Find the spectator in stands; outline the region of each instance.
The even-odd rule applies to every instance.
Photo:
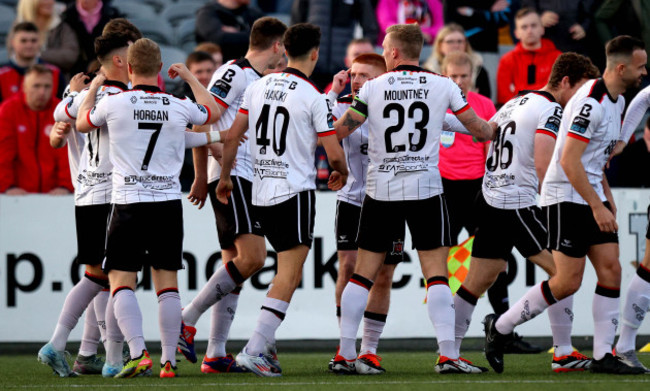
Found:
[[[207,41],[218,44],[221,48],[224,62],[233,59],[238,59],[246,54],[249,42],[249,37],[251,28],[256,19],[265,15],[258,9],[249,5],[250,0],[215,0],[199,9],[197,13],[196,22],[196,42],[201,43]]]
[[[61,16],[62,22],[67,24],[75,33],[77,42],[79,47],[79,52],[72,66],[70,73],[75,74],[79,72],[85,72],[89,63],[95,58],[94,45],[94,40],[101,35],[104,27],[111,19],[121,16],[118,10],[110,5],[109,1],[103,2],[100,0],[78,0],[70,4]]]
[[[45,63],[39,56],[39,41],[38,28],[32,22],[22,22],[15,25],[12,29],[9,40],[12,53],[9,62],[0,67],[0,101],[3,101],[20,91],[23,84],[23,80],[26,70],[31,66],[35,64],[42,64],[50,68],[53,74],[53,82],[52,95],[60,97],[65,87],[65,82],[61,73],[57,67]]]
[[[556,59],[561,53],[550,40],[542,38],[544,31],[540,16],[537,12],[529,8],[521,8],[515,16],[515,35],[520,41],[513,50],[505,54],[499,62],[497,73],[497,104],[502,105],[522,90],[535,90],[543,87],[548,81],[552,66]]]
[[[442,63],[446,55],[455,51],[459,51],[467,53],[471,57],[472,68],[471,77],[472,77],[470,89],[486,97],[490,98],[491,92],[489,77],[487,72],[483,65],[483,60],[481,56],[473,51],[471,46],[466,38],[464,29],[459,24],[451,23],[442,28],[438,33],[434,42],[433,50],[430,56],[423,65],[423,67],[437,73],[442,73]]]
[[[466,35],[473,49],[479,52],[498,53],[499,37],[499,28],[510,24],[512,14],[509,0],[446,0],[444,6],[444,14],[446,23],[454,22],[462,26],[467,33]]]
[[[601,45],[603,45],[611,39],[618,35],[631,35],[644,41],[646,45],[650,44],[650,1],[608,0],[604,0],[595,12],[595,23]],[[626,101],[630,97],[625,94]]]
[[[212,57],[215,63],[216,70],[224,63],[223,58],[223,54],[219,45],[215,44],[211,42],[202,42],[195,47],[193,51],[200,51],[209,53]]]
[[[371,41],[365,38],[358,38],[350,41],[346,49],[346,55],[344,61],[345,69],[350,69],[353,61],[356,57],[362,54],[369,53],[374,53],[374,46]],[[344,96],[351,93],[350,81],[349,79],[343,90],[338,96]],[[329,92],[332,84],[331,83],[325,88],[325,92]]]
[[[552,41],[560,51],[564,52],[571,51],[586,54],[585,38],[592,24],[593,18],[593,0],[556,1],[548,0],[522,0],[522,6],[533,9],[540,13],[542,24],[545,29],[544,37]]]
[[[617,185],[620,187],[637,187],[650,188],[650,175],[645,171],[650,165],[650,116],[646,121],[644,131],[642,137],[626,147],[618,159],[618,172]]]
[[[201,51],[194,51],[188,55],[185,62],[188,69],[204,87],[208,88],[211,79],[213,74],[217,68],[216,64],[213,58],[209,53]],[[178,90],[178,95],[190,97],[193,100],[195,100],[191,89],[187,83],[183,83],[179,92]]]
[[[355,24],[359,23],[363,32],[363,37],[373,42],[377,42],[378,28],[375,12],[369,0],[294,0],[291,15],[291,24],[306,22],[314,24],[320,27],[322,35],[318,62],[311,77],[321,89],[330,83],[334,74],[343,69],[347,45],[354,37]]]
[[[63,149],[54,149],[50,146],[48,133],[54,123],[53,112],[60,99],[52,97],[53,81],[53,73],[50,68],[36,63],[26,71],[23,86],[23,90],[8,99],[0,105],[0,193],[11,195],[20,195],[30,193],[69,194],[72,190],[67,151]]]
[[[379,0],[376,9],[376,15],[380,30],[377,43],[381,45],[385,36],[385,32],[387,28],[395,24],[408,24],[417,23],[420,25],[424,38],[424,44],[429,45],[433,44],[437,34],[444,24],[443,13],[443,7],[440,0]]]
[[[62,22],[54,0],[19,0],[17,7],[17,13],[16,22],[32,22],[38,27],[40,39],[41,51],[40,55],[43,60],[58,67],[67,77],[79,53],[79,46],[74,32],[68,24]]]

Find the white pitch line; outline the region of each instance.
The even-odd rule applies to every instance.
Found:
[[[571,380],[567,379],[555,380],[447,380],[439,381],[435,380],[429,381],[397,381],[375,382],[364,381],[352,382],[331,382],[327,381],[317,382],[256,382],[234,383],[204,383],[200,384],[190,383],[174,383],[162,381],[156,384],[144,384],[132,383],[97,385],[99,384],[72,384],[50,385],[4,385],[9,388],[27,389],[38,388],[85,388],[89,387],[96,388],[132,388],[136,387],[141,388],[166,387],[180,388],[193,387],[216,387],[267,386],[304,386],[327,385],[337,385],[341,386],[350,385],[384,385],[388,384],[399,385],[406,385],[411,384],[415,385],[438,384],[599,384],[614,383],[618,384],[623,383],[650,383],[650,379],[628,379],[612,378],[612,380]]]

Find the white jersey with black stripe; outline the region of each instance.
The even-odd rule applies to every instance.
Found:
[[[486,202],[494,208],[505,209],[519,209],[529,207],[537,204],[537,196],[539,184],[535,166],[535,139],[537,132],[557,139],[562,115],[562,108],[550,93],[542,91],[522,91],[514,98],[509,101],[495,114],[491,120],[498,123],[497,135],[491,144],[486,164],[486,172],[483,179],[482,191]]]
[[[75,205],[81,206],[111,203],[112,173],[113,166],[109,158],[109,136],[106,126],[102,126],[86,134],[82,134],[73,129],[68,137],[68,147],[72,181],[75,189]],[[85,89],[75,96],[69,96],[60,102],[55,111],[54,116],[55,120],[68,122],[76,120],[79,109],[89,90]],[[119,93],[127,90],[127,86],[118,81],[106,80],[102,86],[97,90],[96,102],[100,102],[106,96]]]
[[[205,124],[210,119],[210,113],[207,107],[195,103],[188,99],[181,99],[163,92],[155,86],[134,86],[133,90],[107,96],[103,99],[88,113],[87,120],[92,126],[97,127],[106,124],[110,138],[109,156],[113,167],[113,179],[112,202],[116,204],[125,204],[174,200],[181,198],[179,177],[185,154],[185,130],[188,123],[199,125]]]
[[[226,109],[216,123],[212,125],[212,130],[217,131],[226,130],[231,127],[237,112],[243,101],[243,93],[249,85],[262,77],[251,65],[247,59],[243,58],[239,60],[233,60],[223,65],[214,73],[210,83],[210,92],[214,97],[217,103]],[[232,168],[231,175],[241,177],[251,181],[253,177],[253,169],[250,151],[249,140],[244,140],[238,149],[236,165]],[[215,159],[210,158],[208,164],[208,183],[218,180],[221,174],[221,167]],[[250,136],[250,131],[246,131],[246,135]]]
[[[419,67],[402,65],[395,69],[365,83],[356,97],[350,109],[368,118],[369,133],[368,146],[369,163],[366,187],[366,194],[376,200],[389,201],[418,200],[430,198],[443,193],[443,189],[438,164],[440,136],[446,111],[449,107],[456,115],[466,110],[469,106],[461,90],[451,79],[425,70]]]
[[[569,101],[564,111],[557,143],[542,187],[540,202],[543,206],[565,202],[569,202],[586,205],[587,203],[571,184],[560,164],[560,160],[566,140],[570,137],[588,143],[581,157],[581,161],[590,183],[602,201],[606,201],[602,183],[604,167],[609,157],[621,135],[621,128],[622,116],[625,105],[624,98],[620,95],[615,101],[610,95],[602,78],[589,81],[582,86]]]
[[[364,123],[350,135],[341,140],[349,173],[346,185],[337,192],[337,199],[357,206],[361,206],[365,194],[367,169],[369,160],[368,155],[368,124]],[[338,99],[336,104],[333,108],[332,113],[335,121],[341,118],[352,103],[353,99],[352,95],[347,95]]]
[[[256,132],[251,135],[251,151],[254,167],[252,198],[253,205],[270,206],[286,201],[300,192],[315,189],[315,151],[318,137],[335,134],[330,107],[325,95],[317,88],[309,78],[297,69],[287,68],[282,72],[270,74],[248,86],[240,111],[248,115],[249,130]]]

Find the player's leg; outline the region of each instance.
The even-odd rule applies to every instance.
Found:
[[[643,368],[648,371],[636,356],[635,347],[638,330],[644,319],[650,300],[650,223],[646,234],[645,251],[643,259],[629,285],[625,303],[623,309],[623,314],[621,324],[621,329],[619,339],[616,345],[616,355],[622,359],[627,365]]]
[[[336,312],[340,328],[340,311],[341,296],[344,289],[353,273],[356,262],[358,249],[356,242],[356,238],[358,232],[361,207],[339,200],[338,199],[335,221],[335,234],[337,242],[338,271],[335,289],[335,296]]]
[[[335,289],[335,296],[336,310],[339,326],[340,328],[341,316],[341,297],[345,288],[353,273],[357,258],[358,250],[337,250],[338,260],[338,272]]]
[[[102,377],[113,377],[119,373],[122,370],[124,362],[123,352],[124,344],[124,336],[120,330],[114,310],[114,300],[109,290],[108,300],[106,306],[106,340],[105,344],[106,356],[105,364],[102,370]]]
[[[177,275],[177,270],[152,269],[152,277],[157,294],[158,302],[158,313],[162,352],[160,361],[161,363],[161,370],[160,377],[175,377],[176,364],[175,353],[178,340],[178,332],[181,321],[181,302],[178,290]]]

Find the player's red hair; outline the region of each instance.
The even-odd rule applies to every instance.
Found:
[[[386,64],[384,59],[381,55],[374,53],[366,53],[358,56],[353,60],[352,64],[357,63],[369,65],[374,66],[382,70],[382,74],[387,71]]]

